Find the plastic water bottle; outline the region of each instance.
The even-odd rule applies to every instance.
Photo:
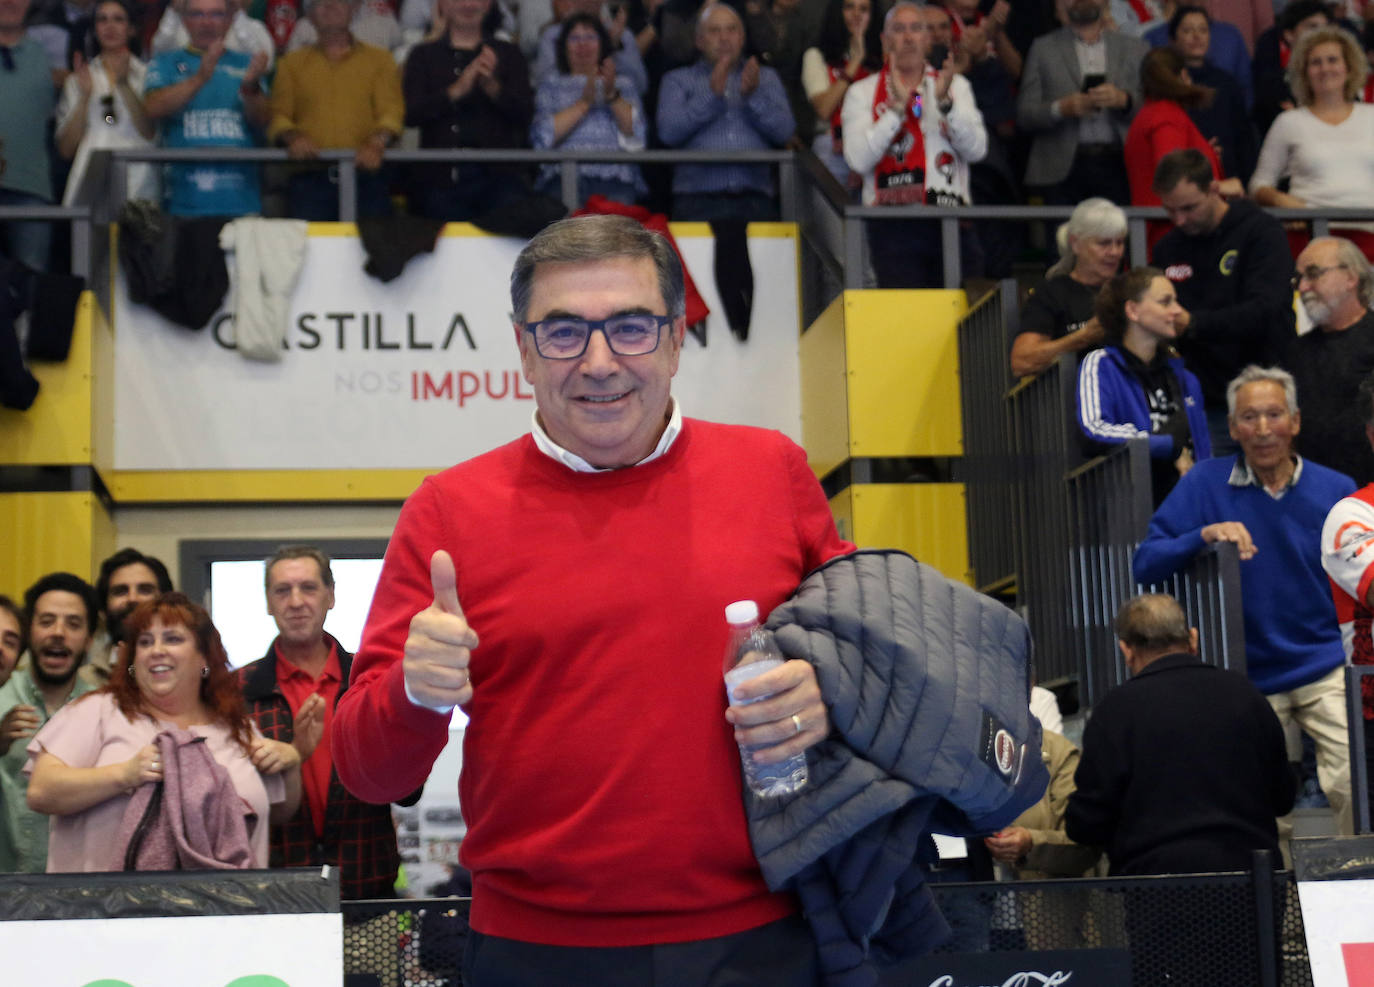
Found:
[[[726,620],[729,626],[729,640],[724,658],[724,677],[730,705],[746,705],[735,699],[734,690],[740,683],[781,665],[784,660],[771,632],[760,626],[758,606],[754,600],[734,602],[725,608]],[[805,757],[802,753],[779,763],[756,765],[750,749],[742,746],[740,751],[744,777],[751,791],[762,798],[793,794],[805,786],[809,777]]]

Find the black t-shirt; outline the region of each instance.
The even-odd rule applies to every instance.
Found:
[[[1374,482],[1374,457],[1356,402],[1359,385],[1374,369],[1374,312],[1367,312],[1361,320],[1345,331],[1327,332],[1317,328],[1294,339],[1283,358],[1283,364],[1295,377],[1302,427],[1297,437],[1297,448],[1301,455],[1323,465],[1347,474],[1360,486]]]
[[[1018,334],[1032,331],[1056,340],[1076,330],[1094,316],[1096,299],[1099,289],[1085,285],[1068,275],[1060,275],[1043,281],[1034,287],[1022,310]]]

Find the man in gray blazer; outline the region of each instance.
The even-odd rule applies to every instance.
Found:
[[[1035,39],[1026,58],[1018,100],[1018,127],[1032,136],[1025,181],[1030,189],[1042,192],[1047,204],[1073,204],[1092,196],[1103,196],[1119,204],[1129,204],[1129,190],[1121,151],[1129,124],[1141,101],[1139,65],[1149,46],[1143,40],[1106,28],[1103,19],[1105,0],[1067,0],[1065,27]]]

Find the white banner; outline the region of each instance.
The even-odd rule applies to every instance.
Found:
[[[309,914],[0,922],[0,955],[4,956],[4,983],[16,985],[51,985],[55,987],[276,987],[339,987],[343,979],[343,939],[341,914]]]
[[[1314,987],[1368,987],[1374,983],[1374,880],[1342,880],[1300,881],[1298,890]]]
[[[522,378],[509,312],[509,275],[521,241],[481,236],[442,236],[434,253],[413,258],[399,278],[385,284],[364,273],[362,244],[356,237],[321,235],[310,239],[280,363],[252,362],[235,353],[232,319],[222,311],[201,333],[182,329],[128,300],[121,272],[115,295],[115,470],[145,470],[445,468],[526,432],[534,403],[532,391]],[[673,389],[688,416],[777,428],[800,442],[799,327],[796,245],[792,236],[754,237],[748,243],[756,288],[749,339],[742,343],[731,334],[714,287],[712,237],[684,237],[677,241],[710,311],[705,347],[689,334]]]

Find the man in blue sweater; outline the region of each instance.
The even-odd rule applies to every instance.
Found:
[[[1132,562],[1135,578],[1143,584],[1158,583],[1184,567],[1207,543],[1235,542],[1241,559],[1242,597],[1248,675],[1286,725],[1294,721],[1316,744],[1318,778],[1333,808],[1341,834],[1353,834],[1347,722],[1343,673],[1344,651],[1329,585],[1321,564],[1320,533],[1330,507],[1356,489],[1351,478],[1295,455],[1292,445],[1301,425],[1294,380],[1286,371],[1250,365],[1228,384],[1227,395],[1231,436],[1241,445],[1240,455],[1201,461],[1186,474],[1157,510]]]

